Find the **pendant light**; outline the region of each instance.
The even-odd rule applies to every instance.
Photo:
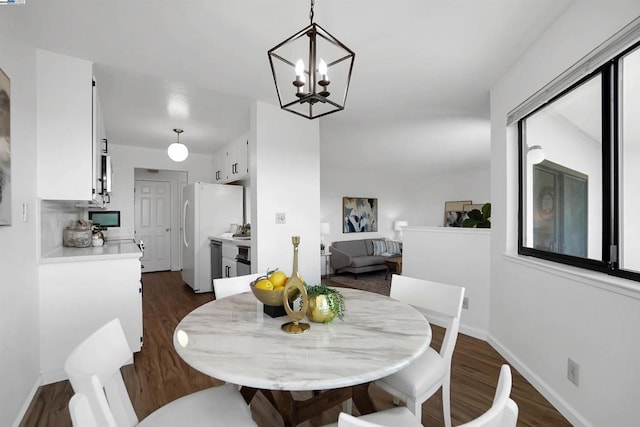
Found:
[[[183,144],[179,142],[180,134],[184,131],[181,129],[176,129],[178,128],[172,130],[177,133],[177,141],[169,145],[167,152],[170,159],[176,162],[181,162],[185,160],[188,156],[189,152],[187,147]]]
[[[320,117],[344,109],[352,71],[355,53],[313,21],[314,15],[314,0],[311,0],[310,15],[310,25],[306,27],[268,51],[268,55],[279,101],[281,108],[309,119]]]
[[[545,154],[543,150],[541,145],[533,145],[529,147],[528,146],[527,159],[530,164],[538,164],[545,160]]]

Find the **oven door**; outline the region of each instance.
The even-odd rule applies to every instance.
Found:
[[[237,276],[242,276],[251,274],[251,263],[249,260],[239,257],[236,258],[237,266]]]

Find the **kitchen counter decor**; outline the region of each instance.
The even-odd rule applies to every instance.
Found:
[[[76,221],[72,221],[69,226],[64,229],[63,234],[63,245],[67,247],[87,248],[87,247],[91,246],[92,238],[92,222],[85,220],[78,220]]]

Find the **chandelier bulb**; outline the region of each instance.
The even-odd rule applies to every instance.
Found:
[[[319,84],[323,86],[325,86],[329,84],[328,71],[326,62],[321,58],[319,62],[318,69],[318,71],[321,77]]]
[[[304,68],[304,63],[302,59],[298,59],[295,66],[296,80],[297,81],[301,81],[299,82],[305,83]]]

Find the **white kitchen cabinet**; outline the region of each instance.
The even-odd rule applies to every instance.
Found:
[[[221,184],[227,182],[226,167],[226,150],[221,150],[214,154],[214,162],[213,166],[214,172],[214,183],[218,183]]]
[[[65,360],[72,350],[86,337],[113,318],[119,317],[130,347],[134,353],[141,350],[143,333],[142,316],[142,292],[140,258],[133,257],[90,261],[54,262],[39,265],[40,301],[40,338],[41,370],[44,385],[66,379],[63,368]]]
[[[237,262],[236,258],[238,254],[238,246],[232,243],[223,242],[222,249],[222,274],[223,278],[232,277],[237,277]]]
[[[216,152],[214,156],[214,182],[223,184],[238,181],[248,177],[248,141],[246,136],[242,136]]]
[[[97,178],[100,173],[96,169],[101,155],[99,133],[103,126],[98,118],[97,99],[93,77],[93,62],[38,49],[36,55],[37,79],[37,128],[38,194],[42,199],[88,201],[97,199]]]
[[[225,258],[223,256],[222,263],[222,272],[223,278],[232,277],[236,277],[237,275],[237,262],[235,259]]]
[[[245,138],[240,138],[227,147],[227,159],[226,163],[227,177],[227,182],[233,182],[248,177],[248,142]]]

